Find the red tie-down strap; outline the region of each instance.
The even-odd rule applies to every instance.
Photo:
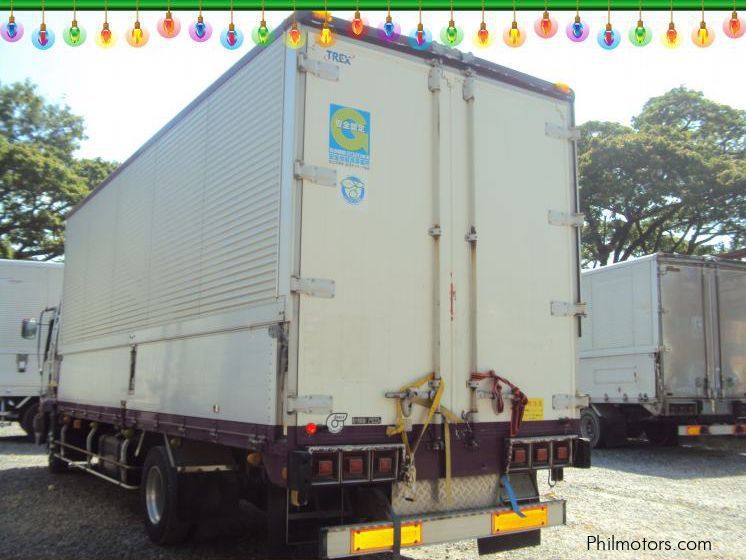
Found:
[[[475,372],[471,374],[471,380],[475,380],[480,381],[486,379],[492,379],[493,406],[497,414],[503,413],[504,407],[504,401],[502,395],[502,383],[510,387],[512,395],[511,402],[510,437],[515,437],[520,429],[522,423],[524,411],[528,401],[527,396],[514,384],[508,380],[496,374],[494,370],[490,370],[486,372]]]

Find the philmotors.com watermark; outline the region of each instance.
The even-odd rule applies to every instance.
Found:
[[[612,535],[609,537],[603,537],[599,535],[587,535],[587,551],[631,551],[648,552],[661,551],[712,551],[712,542],[708,540],[684,540],[650,539],[646,538],[638,539],[622,539]]]

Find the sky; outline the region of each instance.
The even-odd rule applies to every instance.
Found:
[[[113,12],[108,15],[112,30],[120,37],[113,49],[98,48],[92,38],[102,25],[102,12],[78,12],[79,25],[88,30],[87,43],[74,49],[64,43],[61,34],[72,18],[72,13],[50,12],[46,15],[47,26],[57,34],[57,43],[47,51],[36,50],[28,39],[41,20],[39,12],[16,12],[16,19],[24,24],[27,34],[17,43],[0,42],[0,83],[28,79],[39,86],[39,91],[50,100],[69,105],[74,112],[85,117],[87,136],[78,153],[79,157],[99,157],[122,162],[251,48],[250,36],[238,51],[228,51],[219,44],[219,32],[228,24],[227,12],[205,12],[206,18],[214,27],[213,37],[207,43],[194,43],[185,29],[196,18],[193,12],[173,12],[182,21],[181,35],[168,41],[158,35],[155,27],[161,12],[142,12],[141,24],[151,32],[150,42],[140,50],[129,47],[122,35],[135,19],[132,12]],[[673,15],[683,42],[678,49],[666,49],[660,40],[668,25],[668,12],[645,12],[643,21],[656,33],[651,44],[642,48],[633,47],[625,35],[637,23],[637,12],[612,12],[612,24],[625,34],[620,46],[612,52],[599,48],[594,36],[606,22],[605,12],[580,13],[591,26],[591,36],[583,43],[571,43],[563,32],[575,13],[553,12],[560,24],[560,32],[550,40],[540,39],[531,29],[539,12],[518,12],[518,22],[529,33],[525,44],[516,50],[506,46],[499,37],[488,49],[476,49],[471,40],[479,25],[480,13],[455,12],[456,23],[464,28],[467,36],[459,48],[495,62],[550,81],[567,83],[575,90],[577,123],[593,120],[609,120],[628,124],[647,99],[681,85],[704,92],[707,97],[746,110],[746,74],[743,63],[746,52],[746,37],[734,40],[724,36],[722,24],[730,12],[707,12],[706,19],[717,35],[713,46],[700,50],[691,43],[690,32],[699,25],[700,15],[695,12],[678,12]],[[487,12],[486,22],[492,33],[499,36],[512,20],[507,12]],[[448,12],[424,12],[423,24],[437,34],[448,21]],[[236,12],[235,25],[247,32],[258,23],[257,12]],[[415,27],[417,15],[413,12],[394,12],[394,17],[406,32]],[[288,13],[266,13],[270,28],[280,23]],[[363,13],[373,26],[384,21],[385,12]],[[333,15],[349,19],[353,12],[339,12]]]

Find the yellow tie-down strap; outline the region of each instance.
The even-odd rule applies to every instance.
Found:
[[[462,423],[462,418],[440,404],[445,385],[444,381],[440,378],[439,385],[433,398],[429,399],[417,397],[412,402],[429,410],[421,431],[414,445],[410,445],[403,413],[400,403],[396,403],[396,425],[388,427],[386,431],[387,436],[391,437],[401,434],[408,462],[415,474],[414,463],[415,454],[433,417],[436,412],[440,413],[444,419],[445,459],[446,469],[445,479],[447,504],[451,504],[451,477],[452,467],[450,437],[450,423]],[[410,390],[416,390],[435,379],[435,373],[430,374],[400,388],[401,394]],[[415,475],[413,474],[411,482],[415,482]]]

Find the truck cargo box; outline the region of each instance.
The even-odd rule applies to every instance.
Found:
[[[253,50],[129,159],[68,218],[57,410],[61,416],[262,453],[262,465],[271,483],[290,490],[290,504],[303,508],[307,488],[385,481],[393,511],[403,515],[493,507],[502,501],[499,477],[512,469],[535,475],[536,468],[562,469],[582,454],[575,387],[579,302],[578,243],[573,97],[569,90],[448,49],[414,50],[403,40],[383,45],[371,29],[358,41],[338,33],[333,47],[317,43],[319,20],[302,15],[303,48],[287,48],[287,38]],[[328,532],[327,555],[355,553],[336,542],[349,542],[348,528]],[[310,482],[300,475],[309,456]],[[339,31],[348,23],[334,20],[331,25]],[[541,247],[541,259],[525,247]],[[523,462],[512,460],[514,443]],[[523,487],[529,502],[539,496]],[[551,521],[563,517],[550,507]]]
[[[588,316],[584,321],[581,343],[578,385],[580,391],[589,394],[592,404],[602,412],[609,405],[629,410],[643,410],[656,417],[666,417],[689,424],[726,424],[710,428],[711,433],[740,433],[736,420],[746,414],[746,279],[746,263],[708,258],[658,254],[583,272],[583,294],[588,306]],[[688,435],[684,426],[680,435]]]
[[[45,308],[58,305],[61,296],[63,267],[62,263],[0,259],[0,420],[18,420],[25,429],[31,432],[31,420],[37,408],[39,395],[42,389],[42,381],[39,374],[40,368],[37,344],[34,340],[24,339],[21,335],[21,326],[24,319],[38,318]]]

